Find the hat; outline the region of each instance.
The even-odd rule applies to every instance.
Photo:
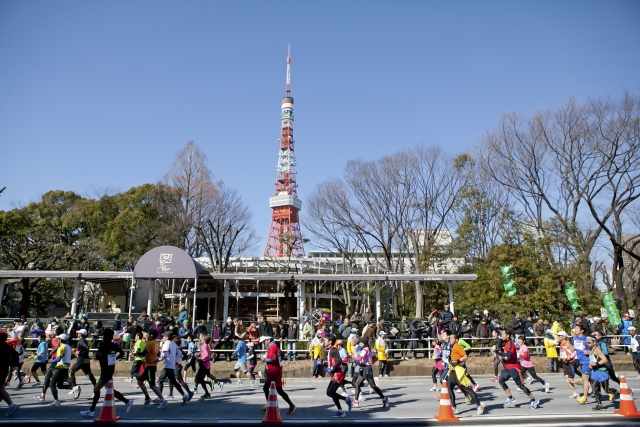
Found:
[[[562,336],[567,337],[567,333],[563,331],[561,331],[557,333],[558,336]]]
[[[627,328],[630,330],[636,330],[636,327],[635,326],[631,326]]]
[[[630,317],[629,313],[623,313],[623,317]]]
[[[488,310],[485,309],[483,312],[486,316],[488,314]]]
[[[462,324],[463,323],[464,324],[468,324],[468,321],[467,320],[463,320]]]
[[[186,318],[184,321],[183,319],[183,324],[185,324],[185,325],[189,323],[189,322]]]
[[[386,335],[386,332],[384,331],[380,331],[379,334],[380,336],[385,335]]]
[[[602,319],[599,317],[594,317],[593,320],[596,321]]]
[[[315,335],[318,336],[318,335],[322,335],[322,331],[317,331]]]
[[[548,329],[544,332],[548,335],[550,335],[554,332],[550,329]]]
[[[81,329],[76,332],[78,334],[84,335],[82,336],[87,336],[88,333],[86,329]]]
[[[58,335],[58,338],[61,340],[66,341],[68,340],[68,336],[67,335],[63,333],[63,334]]]
[[[228,322],[232,322],[232,320],[229,316],[226,321]]]
[[[259,340],[259,343],[263,343],[266,340],[271,340],[272,338],[268,336],[261,336]]]
[[[172,331],[168,331],[163,333],[163,337],[169,337],[169,338],[173,336],[173,332]]]
[[[356,333],[358,331],[357,328],[351,328],[351,333]]]

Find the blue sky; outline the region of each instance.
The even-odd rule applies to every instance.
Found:
[[[280,102],[284,94],[287,44],[292,47],[292,92],[296,105],[295,132],[299,193],[302,200],[321,180],[340,175],[347,160],[371,160],[415,144],[441,145],[457,153],[465,151],[508,110],[528,114],[539,108],[560,106],[573,94],[582,102],[588,97],[619,96],[626,90],[637,93],[640,88],[640,1],[325,1],[321,2],[121,1],[108,2],[62,1],[55,2],[3,0],[0,4],[0,188],[8,186],[0,198],[0,210],[38,198],[45,190],[64,189],[87,195],[92,187],[114,187],[119,191],[162,179],[177,152],[193,139],[207,153],[214,176],[239,190],[253,211],[256,231],[266,240],[271,214],[267,199],[273,195],[280,126]]]

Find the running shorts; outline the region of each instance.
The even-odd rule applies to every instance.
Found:
[[[144,375],[142,379],[148,381],[150,385],[155,385],[156,381],[156,375],[157,367],[155,366],[146,366],[145,368]]]

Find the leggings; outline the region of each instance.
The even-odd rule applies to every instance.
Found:
[[[606,366],[608,374],[609,374],[611,380],[619,384],[620,384],[620,381],[615,372],[612,364],[610,360],[608,360],[605,366]],[[635,360],[634,363],[635,365]]]
[[[203,363],[199,363],[197,372],[194,380],[196,387],[201,384],[204,390],[205,394],[209,394],[207,387],[207,383],[205,379],[209,374],[209,369],[205,367]]]
[[[294,406],[287,393],[283,390],[282,386],[282,382],[282,380],[275,381],[276,385],[276,389],[277,393],[281,396],[290,407]],[[269,395],[270,385],[272,381],[268,378],[267,378],[263,387],[263,390],[267,403],[269,399]]]
[[[499,382],[503,389],[503,390],[507,391],[509,389],[506,383],[511,377],[515,382],[517,387],[519,388],[533,400],[533,396],[531,394],[530,390],[523,384],[521,372],[517,369],[513,368],[513,369],[505,369],[501,373],[499,378]]]
[[[493,362],[494,370],[494,376],[497,377],[498,377],[498,371],[499,373],[498,367],[499,369],[500,363],[501,363],[499,358],[495,357],[494,358]]]
[[[455,408],[456,406],[456,399],[455,394],[456,394],[453,390],[456,384],[463,393],[471,398],[473,403],[477,406],[480,406],[480,403],[475,392],[471,389],[461,384],[458,380],[456,373],[453,370],[453,375],[448,375],[448,381],[447,383],[448,393],[452,403],[452,407]]]
[[[58,383],[62,380],[67,377],[68,373],[68,369],[61,369],[55,368],[52,373],[51,380],[51,388],[52,394],[55,400],[59,400],[58,397]]]
[[[96,384],[96,380],[91,371],[90,363],[84,363],[84,360],[80,360],[74,364],[69,371],[70,382],[74,387],[77,386],[76,378],[75,377],[75,373],[80,370],[88,377],[94,387]]]
[[[544,380],[537,375],[534,367],[526,368],[528,367],[522,367],[522,371],[521,371],[523,376],[527,373],[533,378],[538,381],[544,385],[546,384]]]
[[[609,388],[608,384],[608,380],[603,383],[595,381],[596,380],[591,380],[590,382],[594,397],[598,405],[601,405],[601,393],[600,395],[601,388],[601,384],[603,389],[604,389],[607,393]]]
[[[158,385],[162,393],[164,380],[168,378],[170,385],[170,395],[173,395],[173,388],[175,387],[180,394],[184,396],[185,394],[180,382],[176,379],[176,369],[171,369],[165,368],[158,379]],[[178,377],[180,376],[180,372],[178,372]]]
[[[333,381],[330,381],[326,391],[327,396],[331,397],[338,410],[342,410],[340,400],[346,400],[346,397],[343,396],[337,393],[337,391],[341,386],[342,385],[338,383]]]
[[[381,399],[384,399],[384,395],[378,386],[376,386],[373,376],[373,371],[370,365],[365,366],[361,366],[360,374],[357,379],[355,384],[355,388],[356,392],[355,399],[357,401],[360,394],[360,390],[362,383],[366,380],[371,388],[378,394]]]
[[[439,373],[441,372],[435,365],[434,367],[433,365],[431,374],[432,378],[432,381],[434,385],[437,385],[437,376],[438,376],[442,375]]]
[[[43,384],[43,390],[42,395],[45,396],[48,389],[52,382],[54,378],[53,377],[56,371],[60,371],[55,366],[55,364],[50,364],[44,379]],[[57,375],[55,379],[58,387],[62,386],[63,382],[67,375]],[[57,395],[57,390],[56,393]]]

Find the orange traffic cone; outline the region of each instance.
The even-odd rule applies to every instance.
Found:
[[[114,381],[110,380],[107,385],[107,390],[102,408],[99,417],[93,421],[96,422],[113,422],[118,421],[121,417],[116,416],[116,412],[114,398],[114,391],[113,382]]]
[[[459,418],[455,417],[453,413],[453,410],[447,386],[447,382],[443,380],[442,385],[442,391],[440,400],[439,413],[434,418],[439,421],[444,422],[455,422],[459,421]]]
[[[261,423],[266,423],[279,424],[283,421],[280,414],[278,404],[278,400],[275,381],[271,381],[270,389],[269,394],[265,416]]]
[[[627,417],[640,417],[633,399],[631,395],[631,391],[629,388],[625,378],[621,374],[620,379],[620,409],[613,412],[616,414],[621,415]]]

